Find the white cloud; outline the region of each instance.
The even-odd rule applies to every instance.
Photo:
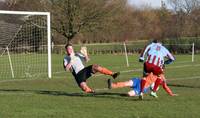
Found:
[[[134,5],[138,7],[141,7],[145,5],[151,6],[155,8],[160,7],[161,7],[161,0],[128,0],[129,4]],[[165,1],[167,0],[163,0]]]

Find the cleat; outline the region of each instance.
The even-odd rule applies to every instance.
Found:
[[[150,94],[150,96],[155,97],[153,98],[158,98],[157,94],[155,94],[157,93],[152,91]]]
[[[141,100],[143,100],[143,93],[140,93],[139,98]]]
[[[107,80],[108,88],[108,89],[112,89],[112,83],[111,79],[109,79]]]
[[[120,74],[120,72],[117,72],[112,75],[113,79],[116,79]]]

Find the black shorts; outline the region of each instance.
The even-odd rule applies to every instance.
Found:
[[[93,72],[92,71],[92,65],[86,67],[76,74],[74,74],[75,79],[78,85],[80,86],[81,81],[82,82],[86,82],[86,80],[90,77],[91,77]]]

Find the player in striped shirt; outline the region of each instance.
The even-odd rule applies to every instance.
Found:
[[[142,53],[141,53],[139,61],[142,62],[145,60],[145,56],[146,54],[147,56],[146,61],[145,61],[144,66],[144,70],[143,75],[145,76],[149,75],[147,74],[152,72],[152,73],[158,76],[158,77],[155,83],[155,87],[153,89],[152,95],[155,95],[155,97],[157,96],[156,93],[155,93],[158,87],[161,83],[167,81],[161,79],[160,75],[163,74],[164,64],[168,64],[172,63],[175,59],[171,53],[160,43],[159,44],[158,40],[154,40],[152,43],[145,47]],[[142,94],[146,80],[144,79],[142,79],[141,86],[141,96],[140,96],[142,99]],[[164,59],[167,58],[167,60]]]
[[[73,48],[72,45],[73,44],[68,44],[65,46],[66,52],[66,56],[64,58],[64,69],[70,71],[74,77],[78,85],[83,91],[87,93],[90,93],[95,92],[87,85],[86,80],[94,74],[98,72],[102,73],[103,74],[112,76],[114,79],[120,74],[119,72],[115,73],[111,71],[106,68],[100,66],[96,64],[90,65],[86,67],[84,66],[83,62],[87,62],[89,61],[89,57],[88,57],[86,48],[82,48],[81,53],[75,53]]]

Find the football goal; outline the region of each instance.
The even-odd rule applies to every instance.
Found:
[[[51,73],[51,41],[50,16],[50,12],[36,12],[14,11],[4,11],[0,10],[0,66],[0,79],[15,78],[33,78],[31,77],[37,78],[46,77],[51,78],[52,74]]]

